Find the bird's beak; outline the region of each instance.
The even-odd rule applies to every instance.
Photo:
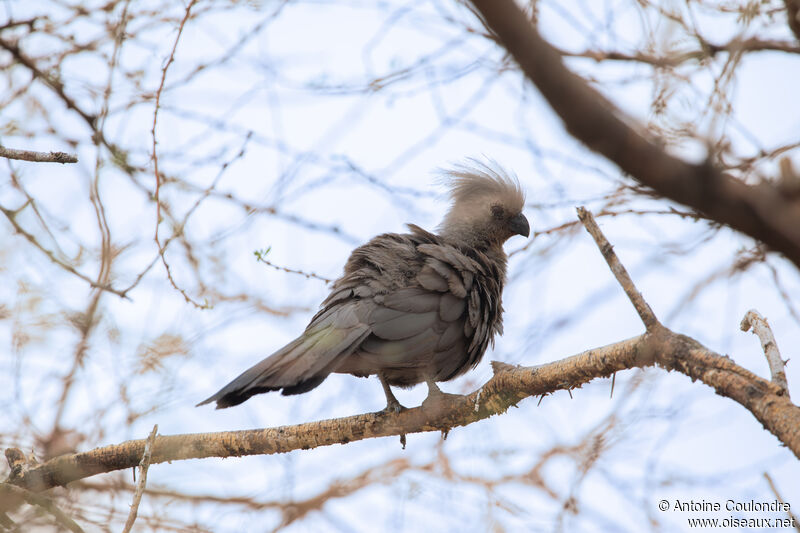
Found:
[[[526,217],[521,213],[509,220],[509,227],[512,232],[512,235],[517,234],[529,237],[530,233],[530,228],[529,223]]]

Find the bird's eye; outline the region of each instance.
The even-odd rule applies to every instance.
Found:
[[[504,211],[502,207],[497,205],[491,207],[491,210],[493,218],[498,219],[502,219],[504,216]]]

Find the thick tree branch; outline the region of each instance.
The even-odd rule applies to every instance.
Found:
[[[596,378],[608,377],[620,370],[657,365],[668,370],[677,370],[714,388],[718,394],[733,399],[749,410],[763,425],[800,458],[800,408],[790,403],[780,387],[755,375],[727,358],[713,352],[692,339],[658,326],[649,333],[537,367],[513,367],[506,364],[481,388],[468,395],[452,397],[432,408],[417,407],[394,415],[380,412],[267,429],[155,437],[150,464],[184,459],[272,454],[372,438],[430,431],[447,431],[502,413],[525,398],[577,388]],[[147,438],[69,455],[65,455],[26,469],[14,469],[7,482],[34,491],[40,491],[105,472],[136,467],[144,454]]]
[[[41,152],[26,150],[12,149],[0,146],[0,157],[6,157],[4,158],[36,162],[74,163],[78,163],[78,159],[76,155],[63,152]]]
[[[492,30],[563,121],[569,133],[595,151],[609,159],[639,182],[653,189],[665,197],[700,211],[708,217],[754,238],[782,253],[800,268],[800,204],[783,195],[780,189],[767,183],[750,185],[723,173],[709,164],[691,164],[670,155],[620,110],[595,90],[584,80],[566,68],[559,53],[545,41],[513,0],[471,0]]]

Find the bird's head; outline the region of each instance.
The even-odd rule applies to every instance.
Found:
[[[494,162],[486,163],[471,158],[467,163],[458,165],[445,173],[450,190],[451,206],[438,231],[445,239],[476,248],[501,247],[506,240],[515,235],[530,236],[530,227],[527,219],[522,213],[525,197],[516,178],[506,172]]]

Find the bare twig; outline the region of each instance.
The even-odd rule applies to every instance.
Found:
[[[140,475],[133,498],[129,514],[122,533],[129,533],[131,530],[137,517],[139,505],[146,486],[147,475],[152,455],[152,448],[157,434],[158,426],[156,423],[146,442],[143,454],[140,462],[138,466]]]
[[[707,42],[701,42],[702,47],[694,50],[660,54],[648,53],[641,51],[630,53],[620,51],[589,49],[578,52],[557,49],[562,56],[586,58],[597,62],[608,61],[626,61],[643,63],[658,68],[673,68],[692,61],[701,61],[706,58],[715,56],[722,52],[730,53],[753,52],[780,52],[800,54],[800,46],[793,42],[788,41],[766,40],[754,37],[746,39],[736,38],[722,44],[715,44]]]
[[[744,316],[740,324],[742,331],[748,331],[752,328],[753,333],[758,336],[768,363],[773,382],[784,390],[787,397],[789,396],[788,385],[784,369],[786,362],[782,359],[771,329],[766,319],[755,310],[751,309]]]
[[[795,514],[791,512],[790,504],[783,499],[772,479],[770,475],[766,472],[764,472],[763,475],[771,489],[776,498],[780,503],[785,504],[787,508],[786,512],[788,516],[791,520],[794,525],[795,529],[800,533],[800,521]]]
[[[0,500],[4,500],[4,505],[9,500],[22,500],[30,504],[41,508],[53,516],[57,523],[74,533],[85,533],[79,525],[56,506],[51,499],[21,487],[5,483],[0,484]]]
[[[254,253],[257,261],[271,267],[276,270],[304,276],[307,279],[315,279],[323,281],[327,283],[333,283],[332,279],[324,277],[313,272],[306,272],[301,270],[293,269],[275,264],[266,259],[266,256],[270,249],[266,250],[256,250]]]
[[[94,288],[114,294],[122,298],[130,299],[124,292],[116,289],[109,284],[101,284],[82,273],[77,270],[65,261],[61,259],[52,251],[46,248],[37,240],[35,236],[23,229],[16,219],[17,214],[26,206],[15,210],[7,209],[0,205],[0,211],[8,220],[17,232],[48,257],[53,263],[84,281]]]
[[[7,22],[0,26],[0,31],[1,31],[21,26],[27,26],[32,29],[35,25],[37,21],[41,20],[41,17],[33,17],[29,19],[19,20],[11,20]]]
[[[614,252],[611,245],[600,230],[591,213],[583,207],[578,207],[577,212],[579,218],[595,241],[615,277],[622,287],[636,310],[648,331],[657,326],[659,322],[652,310],[634,284],[627,271]]]
[[[56,93],[68,108],[71,109],[83,118],[93,131],[100,132],[96,128],[96,116],[86,112],[77,104],[75,100],[66,93],[65,88],[59,76],[55,76],[41,70],[33,59],[27,56],[19,47],[17,42],[0,38],[0,47],[11,53],[15,60],[30,70],[34,77],[38,79]]]
[[[63,152],[58,152],[54,151],[48,152],[42,152],[7,148],[0,145],[0,157],[6,157],[4,158],[36,162],[69,163],[77,163],[78,159],[76,155]]]
[[[165,257],[165,245],[161,243],[159,235],[159,227],[161,223],[161,204],[160,193],[161,179],[158,166],[157,143],[156,131],[161,97],[164,87],[168,70],[174,60],[178,45],[185,26],[191,15],[191,10],[197,0],[193,0],[186,6],[184,16],[179,25],[175,39],[169,56],[162,69],[160,82],[155,95],[155,105],[151,132],[152,138],[152,157],[154,166],[155,184],[154,200],[156,204],[156,215],[154,239],[158,249],[159,255],[164,266],[168,279],[173,287],[184,297],[185,301],[200,309],[207,309],[211,306],[205,302],[201,304],[193,299],[186,290],[178,286],[173,276],[170,266]]]

